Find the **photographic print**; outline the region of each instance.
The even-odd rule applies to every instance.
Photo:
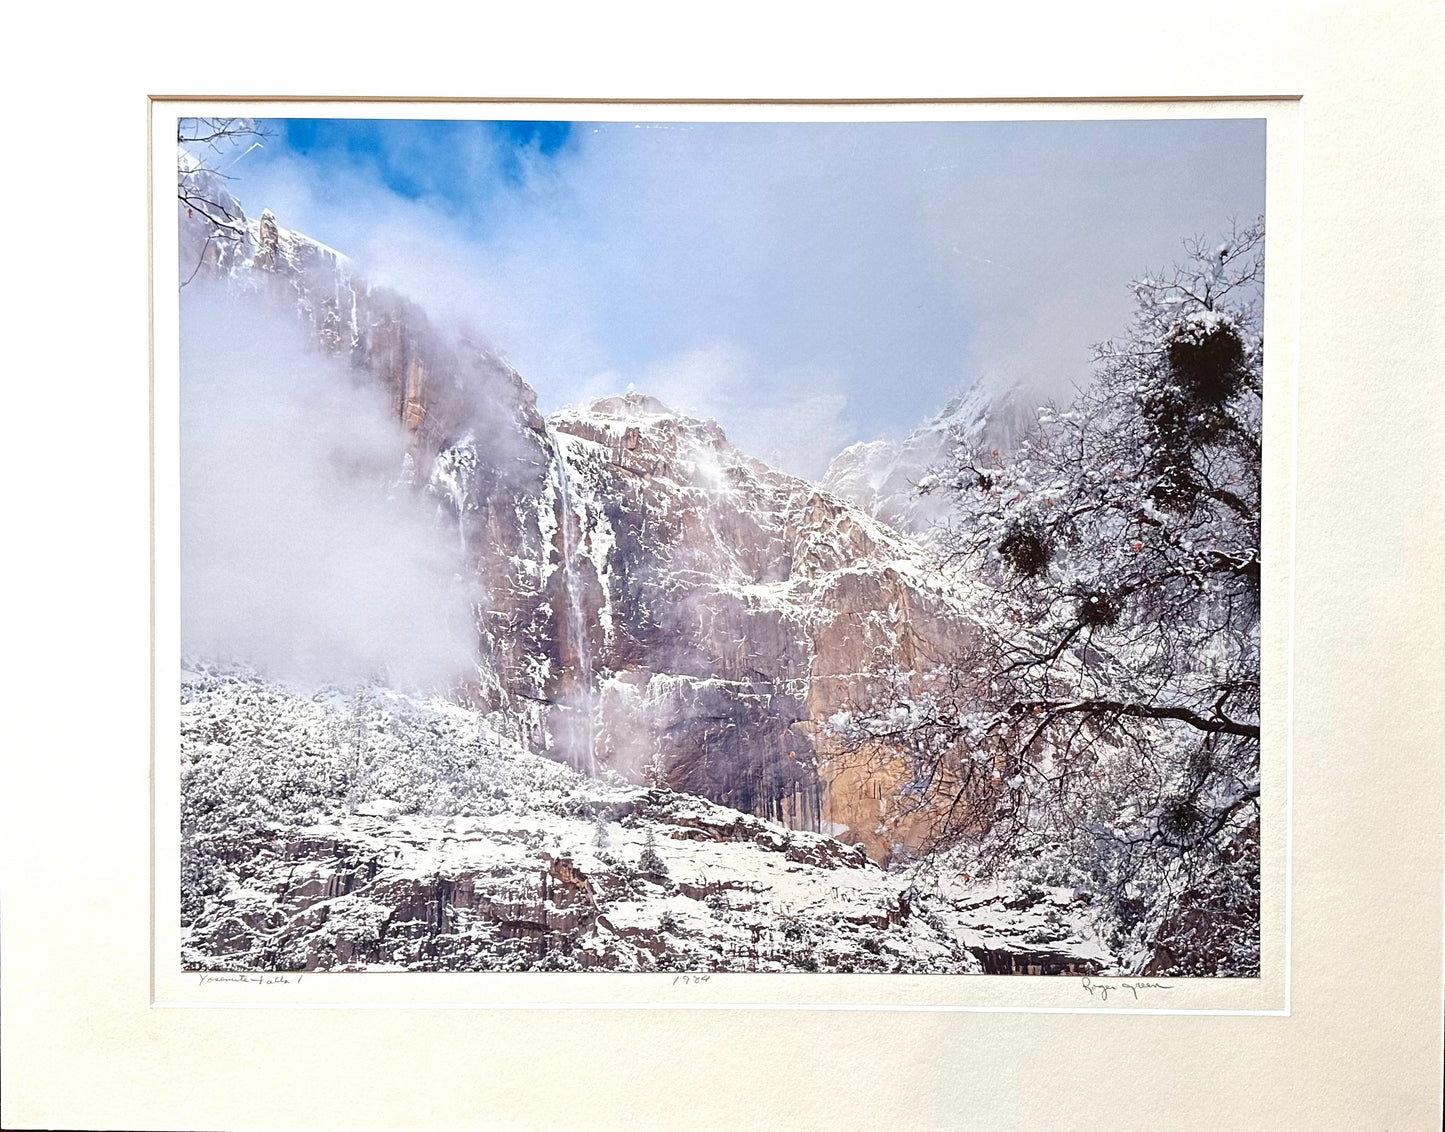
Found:
[[[449,971],[860,973],[1257,978],[1261,970],[1260,642],[1265,130],[1263,119],[807,122],[417,119],[183,117],[175,123],[180,309],[180,964],[192,972]]]

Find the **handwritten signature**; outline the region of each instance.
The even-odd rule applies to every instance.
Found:
[[[1111,993],[1129,992],[1137,1002],[1141,991],[1172,989],[1172,985],[1158,982],[1138,981],[1096,981],[1086,977],[1082,981],[1082,987],[1092,999],[1096,997],[1102,1002],[1107,1002]]]
[[[258,985],[299,985],[304,976],[283,974],[200,974],[198,984],[202,986],[212,983],[242,983]]]

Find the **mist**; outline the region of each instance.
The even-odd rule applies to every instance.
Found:
[[[473,583],[464,581],[453,526],[441,526],[436,505],[401,481],[407,440],[378,387],[305,345],[294,318],[215,288],[192,287],[182,292],[181,439],[181,583],[183,655],[244,664],[277,681],[299,687],[381,680],[401,689],[436,689],[475,671],[470,610]]]
[[[446,128],[401,122],[374,131],[373,149],[292,152],[280,141],[236,166],[234,187],[250,212],[272,206],[279,220],[339,248],[440,318],[462,317],[480,326],[536,390],[544,412],[634,386],[684,413],[715,417],[737,446],[805,479],[818,479],[833,454],[854,440],[901,436],[977,381],[1063,397],[1090,378],[1090,346],[1124,331],[1132,308],[1129,280],[1174,261],[1191,235],[1211,237],[1264,211],[1264,125],[1258,119],[1152,121],[925,123],[573,123],[567,143],[551,152],[515,146],[481,123]]]

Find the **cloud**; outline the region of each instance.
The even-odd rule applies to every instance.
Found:
[[[365,163],[306,157],[275,146],[258,156],[235,189],[252,212],[269,203],[282,221],[337,246],[444,318],[462,317],[486,334],[537,390],[544,410],[633,384],[668,400],[651,382],[685,386],[740,444],[769,443],[790,471],[816,475],[818,436],[848,441],[904,432],[980,377],[1027,383],[1053,394],[1088,378],[1089,345],[1125,330],[1130,308],[1128,280],[1177,257],[1184,237],[1211,234],[1263,210],[1264,130],[1262,121],[1182,121],[999,123],[575,123],[566,144],[547,153],[532,144],[513,154],[497,131],[481,126],[446,133],[445,182],[421,180],[414,196],[390,190]],[[427,150],[412,144],[387,154],[388,163],[428,163]]]
[[[187,654],[249,663],[273,678],[301,685],[383,678],[396,687],[440,687],[473,671],[468,585],[463,583],[453,530],[439,527],[435,508],[398,481],[407,439],[390,417],[379,387],[356,384],[344,367],[305,348],[292,319],[199,287],[182,292],[182,645]]]
[[[659,399],[672,410],[695,418],[717,420],[735,447],[782,470],[809,480],[820,479],[831,459],[846,443],[851,430],[844,418],[848,400],[836,376],[820,370],[766,371],[745,349],[733,342],[714,342],[688,349],[629,373],[610,371],[596,374],[580,392],[581,403],[633,386]]]

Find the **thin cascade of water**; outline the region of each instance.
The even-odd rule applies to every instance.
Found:
[[[575,767],[591,776],[596,774],[595,730],[591,655],[581,598],[581,587],[576,570],[576,556],[579,550],[580,538],[563,447],[557,434],[549,427],[547,431],[553,453],[561,516],[562,563],[568,605],[567,630],[572,653],[576,663],[581,702],[577,707],[582,712],[585,743],[583,765]],[[573,752],[569,751],[569,760],[574,761]]]
[[[455,514],[459,553],[463,564],[467,562],[469,547],[466,526],[466,514],[476,477],[477,458],[472,435],[468,433],[462,440],[439,455],[432,474],[433,485],[439,485],[445,492]]]

